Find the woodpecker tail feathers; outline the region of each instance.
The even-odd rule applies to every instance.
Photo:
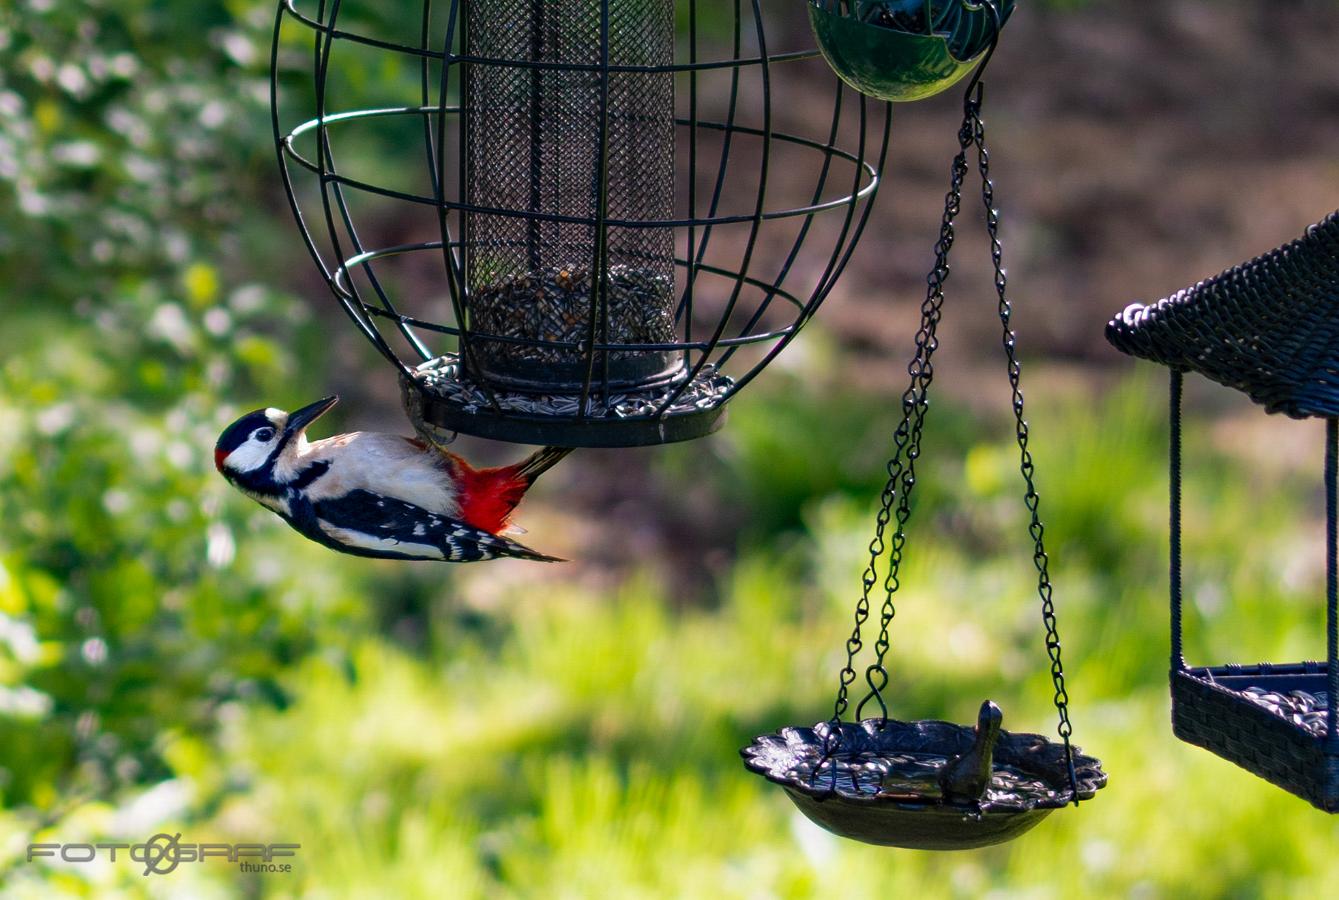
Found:
[[[569,561],[563,558],[542,554],[510,539],[500,538],[505,544],[501,549],[501,555],[508,557],[540,562],[556,563]]]
[[[542,474],[564,459],[572,452],[572,448],[550,446],[543,448],[513,467],[515,477],[524,480],[527,485],[531,484]]]

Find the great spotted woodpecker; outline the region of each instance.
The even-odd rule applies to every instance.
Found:
[[[514,509],[536,478],[566,456],[570,448],[546,447],[517,464],[498,468],[474,468],[457,455],[409,437],[373,432],[353,432],[309,443],[305,430],[339,401],[334,395],[289,413],[273,408],[253,411],[227,427],[214,448],[216,468],[233,486],[274,512],[305,537],[344,553],[380,558],[469,562],[505,557],[551,562],[562,560],[538,553],[502,535]]]

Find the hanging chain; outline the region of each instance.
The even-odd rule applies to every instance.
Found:
[[[921,308],[921,322],[915,340],[916,351],[907,369],[911,382],[902,397],[902,418],[894,434],[894,451],[887,465],[888,478],[881,495],[881,506],[876,518],[875,535],[869,546],[870,560],[862,578],[862,593],[856,607],[854,628],[846,643],[847,661],[839,675],[839,687],[821,758],[811,773],[811,781],[816,780],[826,761],[832,759],[832,790],[837,786],[836,752],[840,743],[840,724],[849,704],[849,687],[856,680],[855,658],[863,648],[862,631],[870,613],[870,592],[878,582],[877,565],[886,548],[885,533],[894,516],[893,507],[897,503],[896,522],[881,614],[880,634],[876,643],[877,661],[865,671],[870,691],[857,705],[856,720],[871,698],[880,706],[880,722],[887,721],[887,707],[882,693],[888,682],[888,674],[882,663],[890,646],[889,628],[895,616],[893,596],[899,586],[898,573],[905,540],[905,528],[910,512],[910,492],[915,482],[915,460],[919,457],[925,413],[928,408],[928,389],[933,377],[932,355],[938,347],[937,328],[941,318],[945,284],[950,274],[948,259],[955,237],[954,222],[961,208],[961,190],[968,171],[967,152],[973,141],[973,133],[965,120],[959,134],[960,150],[952,163],[950,187],[946,195],[940,234],[935,246],[935,265],[927,277],[927,293]]]
[[[881,722],[887,719],[887,707],[882,692],[887,687],[889,676],[884,663],[890,644],[889,629],[895,615],[894,596],[900,587],[900,567],[906,540],[906,525],[909,519],[911,495],[916,481],[915,465],[920,456],[924,421],[929,406],[928,391],[934,374],[932,356],[938,345],[936,330],[941,317],[945,285],[950,273],[948,257],[955,238],[954,221],[961,208],[961,189],[968,171],[967,152],[974,137],[965,122],[959,133],[960,150],[952,163],[950,188],[947,194],[940,236],[935,246],[936,262],[927,279],[927,297],[922,307],[922,327],[916,338],[916,354],[907,368],[913,382],[903,397],[904,419],[896,433],[897,451],[889,466],[892,483],[900,483],[895,530],[891,543],[887,574],[884,583],[885,598],[881,614],[880,633],[875,646],[877,660],[865,670],[869,691],[857,707],[856,718],[860,720],[864,706],[872,700],[879,705]]]
[[[921,309],[921,323],[915,339],[916,352],[907,370],[912,379],[902,398],[902,417],[894,436],[894,452],[887,465],[888,479],[881,495],[881,506],[876,518],[875,536],[869,547],[870,561],[862,577],[862,595],[857,604],[854,629],[847,643],[847,665],[842,669],[833,718],[834,727],[848,708],[848,688],[856,679],[855,657],[863,647],[861,633],[870,612],[870,593],[878,581],[877,562],[886,549],[885,530],[894,517],[893,506],[897,502],[897,520],[885,586],[886,596],[882,611],[876,663],[865,672],[871,691],[857,706],[857,718],[868,700],[877,699],[884,720],[888,714],[881,693],[889,677],[882,664],[890,644],[889,627],[895,615],[893,596],[899,584],[898,573],[910,508],[910,491],[915,482],[914,463],[920,454],[921,436],[928,403],[928,389],[933,377],[932,355],[938,346],[937,327],[941,318],[945,284],[950,274],[948,259],[955,237],[954,221],[961,208],[961,189],[968,170],[967,149],[972,145],[973,135],[966,122],[959,134],[960,150],[952,163],[950,188],[946,196],[940,234],[935,246],[935,264],[927,278],[927,294]]]
[[[869,690],[856,707],[857,722],[866,704],[874,700],[879,705],[881,723],[887,720],[887,706],[883,695],[890,678],[884,663],[890,644],[889,630],[896,613],[894,596],[900,586],[900,568],[910,510],[910,495],[915,483],[915,465],[919,455],[933,372],[932,357],[938,347],[937,328],[941,319],[945,284],[950,273],[948,258],[955,239],[954,222],[961,208],[961,191],[968,169],[968,149],[976,150],[1002,334],[1025,491],[1042,614],[1059,723],[1057,731],[1063,741],[1073,802],[1078,803],[1077,780],[1070,737],[1072,733],[1049,567],[1035,481],[1035,466],[1029,447],[1030,430],[1024,414],[1016,336],[1011,326],[1012,306],[1007,297],[1007,280],[998,232],[999,222],[981,112],[983,93],[981,75],[995,49],[1000,23],[997,7],[989,0],[984,0],[994,20],[995,32],[988,53],[965,91],[963,124],[958,134],[960,149],[953,162],[939,238],[935,246],[935,264],[927,278],[927,294],[921,308],[921,323],[915,339],[916,351],[907,369],[911,383],[902,397],[902,418],[894,435],[894,448],[876,522],[875,535],[869,547],[870,561],[862,577],[862,593],[856,608],[854,628],[846,643],[847,661],[840,674],[839,689],[822,757],[812,773],[815,778],[827,759],[833,758],[833,790],[836,786],[835,754],[840,740],[839,725],[849,705],[849,688],[856,678],[855,659],[863,647],[862,630],[870,615],[870,592],[878,581],[877,564],[885,549],[890,550],[875,662],[864,671]],[[896,519],[890,548],[885,538],[887,526]]]
[[[1077,780],[1070,741],[1072,729],[1068,711],[1068,697],[1061,658],[1061,649],[1053,600],[1053,588],[1049,573],[1049,558],[1044,546],[1044,526],[1039,513],[1039,498],[1034,481],[1035,467],[1029,447],[1029,426],[1024,416],[1024,399],[1020,387],[1021,366],[1017,356],[1016,336],[1011,326],[1012,306],[1006,295],[1007,279],[1004,267],[1002,246],[998,237],[999,215],[994,203],[994,188],[989,169],[989,152],[986,146],[984,124],[980,116],[983,86],[978,84],[965,103],[966,117],[977,152],[978,168],[982,182],[982,200],[986,217],[1002,333],[1002,342],[1006,357],[1020,459],[1020,471],[1026,486],[1025,503],[1030,515],[1029,531],[1034,543],[1034,563],[1038,573],[1038,593],[1042,603],[1042,615],[1046,633],[1046,647],[1054,689],[1053,701],[1058,714],[1058,733],[1064,744],[1073,800],[1077,804]]]

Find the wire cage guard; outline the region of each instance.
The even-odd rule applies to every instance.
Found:
[[[1107,339],[1119,350],[1170,367],[1170,536],[1171,684],[1173,729],[1178,738],[1205,748],[1329,812],[1339,812],[1339,603],[1336,478],[1339,450],[1339,294],[1339,215],[1338,211],[1308,229],[1302,237],[1151,305],[1133,304],[1107,325]],[[1182,517],[1182,401],[1184,372],[1193,371],[1249,395],[1269,412],[1325,420],[1326,602],[1327,661],[1319,662],[1191,667],[1183,656]]]
[[[832,290],[864,229],[889,144],[889,111],[829,78],[830,102],[814,105],[812,72],[826,72],[816,48],[774,49],[765,30],[760,0],[719,5],[689,0],[423,0],[408,35],[397,32],[373,5],[337,0],[279,0],[272,51],[272,120],[285,189],[311,255],[357,328],[401,374],[407,410],[417,426],[446,442],[456,431],[524,443],[596,446],[654,444],[697,437],[719,428],[726,403],[786,348]],[[419,77],[391,104],[363,109],[346,70],[375,65],[406,67]],[[368,167],[365,147],[377,140],[421,143],[423,164],[404,172]],[[374,244],[364,240],[389,219],[410,239]],[[786,89],[805,84],[803,118],[786,108]]]

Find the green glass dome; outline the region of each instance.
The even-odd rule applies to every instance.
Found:
[[[865,0],[851,3],[838,0],[811,0],[809,7],[810,21],[825,59],[844,82],[864,94],[884,100],[903,102],[922,99],[946,90],[968,73],[990,46],[993,28],[991,10],[984,4],[977,5],[963,0],[948,0],[940,5],[928,0]],[[1013,0],[1003,0],[998,7],[1002,26],[1014,9]]]

